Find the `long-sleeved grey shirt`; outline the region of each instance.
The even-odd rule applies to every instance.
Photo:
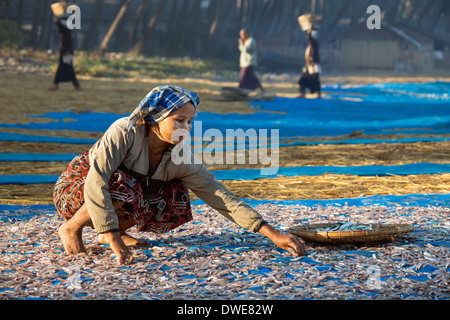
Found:
[[[133,171],[146,175],[150,166],[149,157],[148,129],[145,124],[139,125],[127,132],[128,117],[116,121],[92,147],[89,152],[90,167],[86,180],[84,190],[84,198],[90,216],[95,229],[98,233],[105,232],[118,228],[118,221],[109,191],[109,181],[115,170],[122,164]],[[224,216],[238,225],[252,232],[256,232],[263,221],[261,215],[243,201],[231,193],[224,185],[217,181],[214,175],[202,164],[193,161],[195,155],[191,154],[191,164],[182,163],[176,165],[171,158],[171,146],[163,155],[159,165],[153,175],[151,179],[167,181],[178,179],[201,199]]]

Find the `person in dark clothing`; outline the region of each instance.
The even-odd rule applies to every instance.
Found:
[[[55,22],[61,35],[61,42],[60,51],[59,64],[54,80],[54,86],[49,89],[51,91],[55,91],[59,89],[59,82],[67,82],[71,81],[77,90],[82,90],[76,76],[74,68],[74,53],[73,40],[71,30],[67,26],[67,19],[55,19]]]
[[[300,86],[300,98],[303,98],[305,95],[306,89],[309,89],[312,94],[317,93],[319,98],[321,97],[320,72],[321,71],[320,64],[319,43],[317,39],[317,31],[312,30],[308,32],[306,37],[308,41],[308,45],[305,54],[305,66],[303,69],[302,74],[298,82]]]

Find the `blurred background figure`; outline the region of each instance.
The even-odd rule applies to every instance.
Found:
[[[239,88],[241,89],[254,90],[259,88],[263,92],[265,91],[260,82],[255,72],[255,68],[257,65],[257,49],[256,42],[250,35],[248,29],[242,29],[239,34],[240,38],[238,39],[240,55],[240,67],[241,69],[239,79]]]
[[[317,39],[318,34],[318,30],[309,30],[306,35],[308,41],[308,45],[305,52],[305,65],[302,71],[302,74],[298,82],[300,86],[299,90],[300,92],[299,98],[305,97],[306,88],[310,90],[311,94],[317,93],[319,98],[321,98],[321,92],[320,75],[321,69],[320,64],[319,43]]]
[[[61,37],[60,51],[59,64],[54,80],[54,86],[48,89],[51,91],[55,91],[59,89],[59,82],[67,82],[71,81],[77,90],[82,90],[76,76],[74,68],[74,47],[73,43],[72,32],[67,26],[67,17],[55,17],[54,19]]]

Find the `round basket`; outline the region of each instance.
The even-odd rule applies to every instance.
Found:
[[[415,229],[410,225],[402,224],[359,224],[365,226],[371,226],[371,230],[358,230],[336,231],[316,231],[316,229],[325,228],[337,225],[332,223],[324,223],[322,224],[309,224],[294,226],[288,229],[288,232],[309,241],[329,243],[359,243],[378,242],[391,241],[398,237],[407,234]]]
[[[72,5],[74,4],[70,3],[62,2],[59,2],[51,4],[51,9],[55,17],[60,18],[66,18],[70,16],[71,15],[67,13],[67,8]]]

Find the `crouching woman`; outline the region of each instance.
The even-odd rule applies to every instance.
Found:
[[[202,164],[195,162],[176,164],[171,159],[172,148],[183,140],[183,136],[173,132],[180,130],[188,133],[199,103],[198,95],[180,87],[167,85],[157,87],[150,91],[130,116],[122,118],[113,123],[101,138],[86,152],[75,157],[59,178],[55,186],[53,198],[58,211],[67,221],[59,228],[58,233],[66,252],[70,254],[85,252],[82,237],[82,229],[86,226],[92,226],[98,234],[99,243],[109,244],[115,255],[119,264],[130,263],[134,260],[128,246],[139,245],[140,241],[126,234],[126,230],[135,225],[138,231],[150,231],[158,234],[167,232],[192,220],[188,189],[224,216],[238,225],[252,232],[259,232],[273,241],[276,245],[297,255],[303,255],[306,251],[304,241],[292,235],[281,233],[264,221],[260,214],[234,195],[215,179],[214,175]]]

